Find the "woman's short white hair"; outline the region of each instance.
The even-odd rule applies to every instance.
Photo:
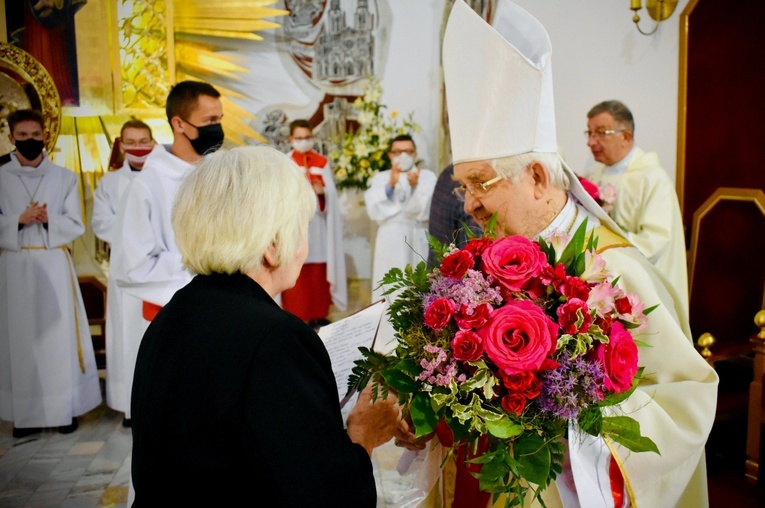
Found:
[[[292,259],[300,242],[307,234],[308,224],[316,208],[316,197],[303,171],[288,157],[275,149],[264,146],[248,146],[229,149],[222,149],[205,156],[198,166],[188,175],[178,191],[172,213],[172,221],[176,241],[184,265],[194,274],[226,273],[254,273],[260,270],[266,249],[273,243],[279,263],[283,264]]]
[[[563,190],[568,190],[570,182],[568,175],[564,172],[560,157],[557,153],[543,152],[529,152],[523,154],[499,158],[491,160],[490,164],[498,174],[514,183],[518,181],[522,174],[524,169],[534,162],[539,162],[547,169],[550,176],[552,185]]]

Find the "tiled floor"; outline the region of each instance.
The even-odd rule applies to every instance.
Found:
[[[93,411],[79,418],[80,428],[72,434],[62,435],[52,429],[36,435],[18,439],[12,438],[12,424],[0,421],[0,507],[5,508],[90,508],[101,507],[122,508],[127,506],[130,463],[131,438],[130,429],[121,427],[122,415],[102,405]],[[378,508],[395,507],[403,487],[412,479],[398,475],[396,467],[401,451],[390,442],[375,450],[373,457],[379,497]]]

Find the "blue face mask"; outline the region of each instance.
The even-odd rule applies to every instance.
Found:
[[[220,148],[224,140],[224,133],[222,128],[222,124],[218,123],[202,126],[197,126],[183,119],[183,121],[196,128],[198,132],[198,137],[194,139],[187,138],[190,142],[193,148],[197,154],[202,155],[214,152]]]

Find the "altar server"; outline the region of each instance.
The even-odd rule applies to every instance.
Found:
[[[9,162],[0,167],[0,303],[0,418],[14,423],[13,437],[23,437],[40,431],[46,427],[57,427],[61,433],[70,433],[78,427],[77,417],[97,407],[102,400],[88,320],[68,245],[84,233],[81,202],[76,174],[52,163],[44,149],[46,135],[43,116],[35,110],[17,110],[8,116],[11,143],[16,147]]]

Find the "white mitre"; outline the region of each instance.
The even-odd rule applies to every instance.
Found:
[[[543,153],[558,153],[556,135],[551,58],[552,49],[549,37],[543,25],[527,12],[509,0],[498,0],[491,26],[461,0],[455,0],[448,21],[444,37],[442,55],[453,163],[458,164],[468,162],[489,160],[532,152]],[[583,188],[574,172],[560,159],[570,181],[569,190],[584,207],[616,233],[621,230]]]

